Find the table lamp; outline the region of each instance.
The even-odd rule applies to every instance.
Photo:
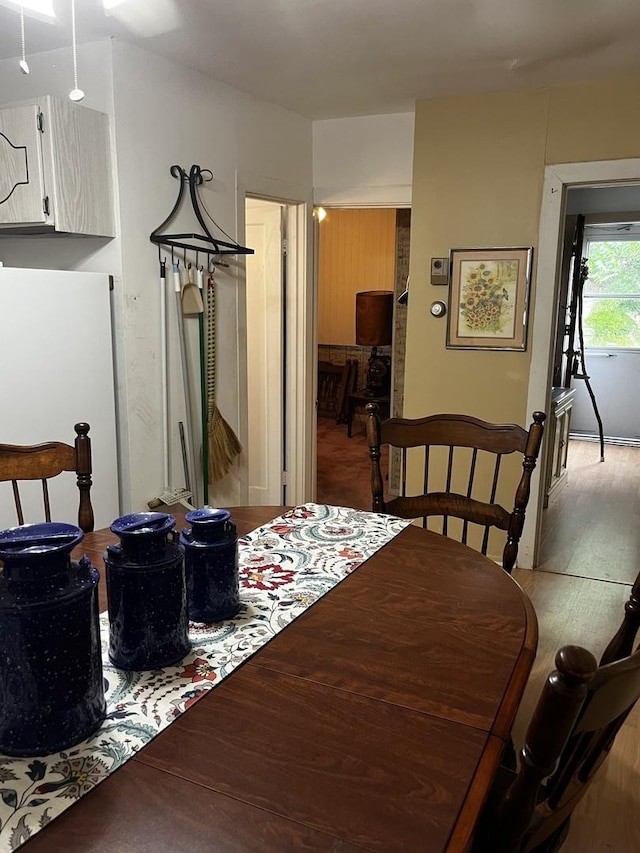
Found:
[[[390,392],[390,356],[379,356],[377,347],[392,345],[394,291],[376,290],[356,293],[356,345],[361,346],[372,347],[366,372],[365,395],[373,397],[381,397]]]

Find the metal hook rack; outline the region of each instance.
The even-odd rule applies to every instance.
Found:
[[[197,187],[204,182],[213,179],[213,173],[209,170],[194,164],[190,168],[189,172],[179,165],[172,165],[169,173],[181,183],[176,201],[169,215],[150,235],[150,240],[156,245],[201,252],[208,256],[230,254],[253,254],[254,250],[234,242],[229,242],[215,238],[207,226],[201,209],[197,191]],[[172,233],[166,234],[162,232],[172,221],[183,203],[186,186],[189,186],[189,193],[192,209],[198,222],[204,233],[200,234],[193,232]],[[209,216],[214,225],[227,236],[213,219]]]

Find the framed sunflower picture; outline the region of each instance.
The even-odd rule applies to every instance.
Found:
[[[451,249],[450,254],[450,290],[446,347],[468,349],[526,350],[527,312],[533,248],[529,247],[516,248],[470,249]]]

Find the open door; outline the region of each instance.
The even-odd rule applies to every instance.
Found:
[[[246,241],[255,249],[255,254],[247,256],[246,266],[248,419],[248,496],[250,505],[280,505],[285,503],[283,476],[285,455],[284,392],[284,257],[283,207],[280,203],[247,197],[246,206]]]

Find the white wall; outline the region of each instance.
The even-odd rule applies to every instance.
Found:
[[[324,120],[313,122],[313,167],[314,201],[315,205],[384,206],[411,206],[413,155],[414,113],[395,114]]]
[[[107,41],[79,47],[80,84],[86,93],[85,105],[111,113],[114,139],[114,162],[117,238],[111,241],[61,236],[0,237],[0,257],[9,265],[105,271],[116,275],[115,316],[122,511],[140,510],[167,485],[183,486],[176,428],[172,441],[174,483],[162,483],[160,320],[157,248],[148,241],[151,231],[169,214],[179,187],[168,171],[173,163],[188,168],[195,163],[214,172],[215,180],[205,188],[204,196],[210,212],[225,231],[243,241],[245,191],[312,204],[312,122],[273,105],[267,104],[186,68],[118,42]],[[229,256],[230,269],[218,274],[218,402],[225,417],[242,439],[246,432],[245,301],[243,259]],[[11,102],[42,94],[68,96],[71,76],[70,51],[62,50],[29,56],[30,76],[21,75],[13,60],[0,63],[0,102]],[[209,500],[232,506],[246,501],[245,462],[244,458]],[[177,326],[173,317],[171,352],[174,366],[171,422],[182,418],[178,385]],[[189,220],[188,230],[197,230],[195,221]]]
[[[194,163],[213,171],[215,180],[202,190],[206,206],[219,225],[242,244],[244,237],[244,203],[240,189],[311,203],[312,174],[311,121],[275,106],[269,105],[193,71],[116,41],[113,58],[117,156],[121,215],[126,323],[124,333],[130,455],[135,476],[131,483],[131,506],[137,510],[162,489],[161,474],[161,423],[158,249],[149,242],[149,234],[168,215],[177,195],[178,183],[168,172],[173,163],[188,169]],[[226,256],[231,268],[217,273],[218,340],[217,345],[218,403],[222,414],[243,441],[246,437],[246,340],[244,266],[241,256]],[[244,453],[234,470],[215,490],[210,502],[230,506],[246,501],[246,461]],[[180,417],[181,403],[176,369],[172,386],[172,424]],[[173,230],[198,229],[194,218],[185,216]],[[179,463],[178,435],[172,431],[172,459]],[[179,464],[172,470],[173,485],[183,485]],[[175,330],[170,346],[176,368],[178,361]]]

